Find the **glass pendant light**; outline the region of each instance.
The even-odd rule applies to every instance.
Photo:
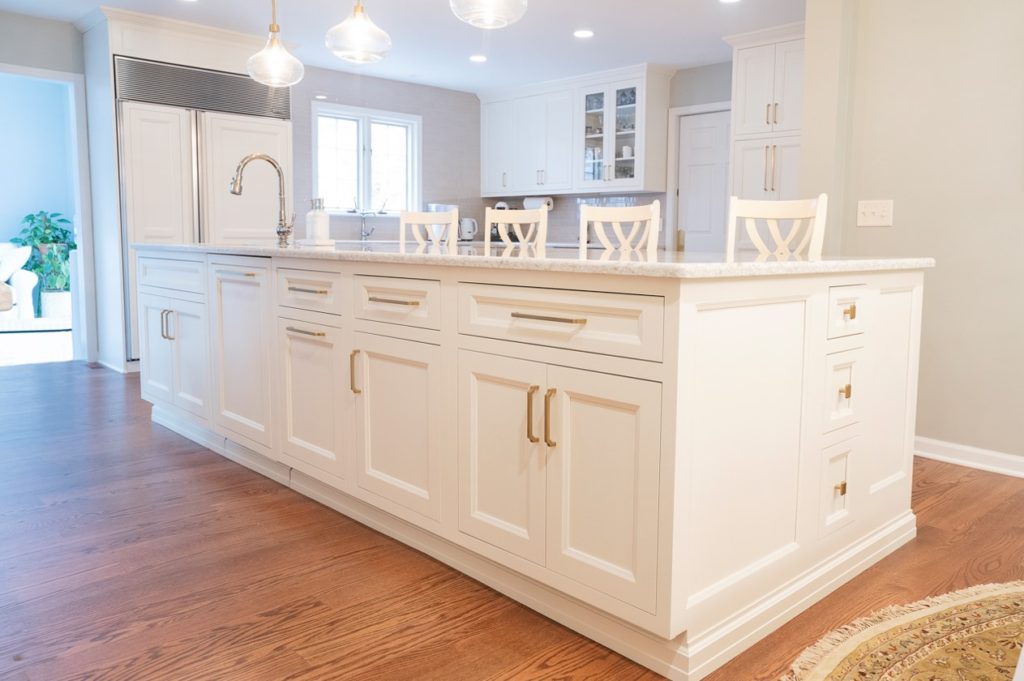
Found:
[[[304,66],[299,60],[289,53],[279,39],[280,28],[276,20],[276,0],[272,0],[272,22],[269,28],[270,34],[265,47],[259,52],[251,57],[247,63],[247,71],[252,79],[262,84],[272,87],[290,87],[301,81],[304,75]]]
[[[392,47],[391,37],[373,22],[367,14],[361,0],[356,0],[352,14],[342,22],[330,29],[326,35],[326,45],[337,57],[356,64],[366,64],[380,61]]]
[[[520,20],[524,15],[527,9],[528,0],[450,0],[450,6],[455,15],[463,21],[475,27],[486,29],[497,29],[506,27]]]

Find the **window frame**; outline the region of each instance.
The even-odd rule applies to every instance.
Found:
[[[372,123],[378,123],[405,126],[408,132],[407,195],[407,211],[421,211],[422,181],[422,116],[319,101],[313,101],[312,106],[312,188],[314,197],[320,196],[319,187],[319,119],[323,117],[356,120],[359,150],[356,184],[360,211],[375,210],[379,208],[369,205],[372,198],[372,155],[370,151],[372,143]],[[325,206],[325,210],[332,215],[353,215],[351,211],[336,207]],[[384,213],[390,216],[397,216],[403,211],[389,208]]]

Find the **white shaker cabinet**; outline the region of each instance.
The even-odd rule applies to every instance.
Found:
[[[141,293],[138,297],[140,323],[140,343],[148,358],[141,368],[142,393],[145,398],[174,406],[206,420],[209,402],[208,355],[208,329],[205,303],[146,293]]]
[[[503,357],[462,351],[459,358],[460,449],[459,476],[460,531],[538,564],[558,574],[651,613],[655,610],[661,416],[661,385],[657,383]]]
[[[499,195],[511,191],[514,154],[514,138],[512,134],[515,119],[514,115],[515,101],[497,101],[483,104],[481,109],[482,189],[483,195]]]
[[[733,147],[732,174],[732,194],[744,199],[759,200],[794,200],[799,198],[800,136],[788,136],[735,141]]]
[[[734,54],[733,117],[734,134],[739,138],[762,136],[774,133],[790,133],[800,131],[802,126],[804,55],[804,39],[797,39],[736,49]]]
[[[327,479],[337,482],[346,479],[349,398],[342,378],[349,371],[340,328],[281,316],[277,320],[277,342],[279,381],[279,409],[281,416],[282,453],[304,467],[308,466],[327,475]]]
[[[224,257],[211,260],[209,264],[209,297],[211,317],[214,402],[214,424],[219,433],[238,438],[261,453],[270,454],[273,446],[271,384],[272,351],[271,302],[272,298],[270,260],[244,257]]]
[[[413,511],[416,515],[401,514],[417,523],[424,518],[434,521],[440,520],[440,478],[442,410],[447,408],[442,385],[441,350],[439,346],[356,331],[350,356],[349,388],[355,399],[354,456],[358,467],[356,479],[360,494],[378,502],[382,499],[393,504],[389,509]]]

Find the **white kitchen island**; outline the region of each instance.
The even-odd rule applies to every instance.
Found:
[[[928,258],[723,263],[720,257],[668,253],[649,263],[640,256],[570,249],[482,256],[477,246],[455,255],[398,251],[398,246],[352,244],[331,249],[137,245],[143,392],[158,423],[428,554],[664,675],[697,681],[846,581],[916,536],[910,504],[923,271],[935,264]]]

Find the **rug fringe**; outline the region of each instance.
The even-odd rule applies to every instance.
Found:
[[[886,621],[931,608],[969,599],[977,599],[991,594],[1024,591],[1024,580],[1006,583],[995,583],[975,586],[933,597],[905,605],[895,605],[887,607],[832,631],[802,653],[793,664],[789,672],[780,678],[779,681],[800,681],[803,675],[809,673],[826,657],[857,634]]]

